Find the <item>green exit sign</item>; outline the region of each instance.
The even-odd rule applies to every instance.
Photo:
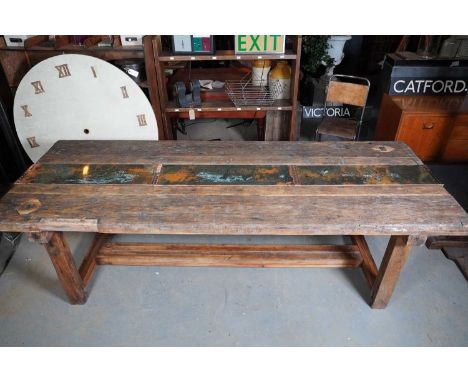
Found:
[[[285,35],[235,35],[235,50],[236,54],[280,54],[284,53],[285,49]]]

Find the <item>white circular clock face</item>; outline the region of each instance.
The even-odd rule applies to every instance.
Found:
[[[74,54],[64,54],[47,59],[34,66],[23,78],[17,90],[14,102],[14,119],[18,136],[28,155],[35,163],[58,140],[113,140],[158,140],[158,131],[154,112],[146,96],[136,83],[124,72],[105,61],[90,56]]]

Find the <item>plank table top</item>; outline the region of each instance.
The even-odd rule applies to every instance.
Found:
[[[29,232],[52,231],[80,231],[106,233],[267,235],[468,235],[468,215],[407,146],[399,142],[244,142],[150,141],[59,141],[18,180],[0,202],[0,231]]]

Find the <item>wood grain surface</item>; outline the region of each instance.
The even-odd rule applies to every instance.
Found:
[[[466,213],[434,178],[408,148],[403,143],[337,142],[225,142],[161,141],[157,142],[113,141],[58,141],[51,150],[18,181],[0,203],[0,230],[32,232],[44,231],[84,231],[106,233],[266,235],[468,235],[468,218]],[[208,182],[180,180],[181,170],[188,178],[201,175],[198,166],[203,166],[212,181]],[[84,167],[88,167],[86,176],[91,180],[96,168],[107,182],[96,176],[94,181],[81,182]],[[30,210],[20,208],[31,204],[31,200],[39,200],[38,208]],[[239,176],[253,180],[233,182]],[[166,182],[157,182],[160,176],[165,176]],[[122,165],[125,170],[124,177],[119,171]],[[131,181],[126,181],[128,175],[134,176]]]
[[[71,304],[85,304],[87,297],[84,284],[78,272],[68,245],[64,238],[63,233],[59,232],[53,232],[48,242],[43,244],[47,251],[58,276],[60,282]]]
[[[392,236],[390,239],[376,279],[371,288],[371,307],[377,309],[382,309],[386,307],[397,283],[401,272],[406,262],[408,256],[411,250],[411,246],[408,236]]]
[[[404,143],[396,142],[261,142],[247,141],[243,142],[227,141],[160,141],[156,142],[146,141],[101,141],[59,141],[40,159],[38,163],[85,164],[193,164],[220,165],[224,164],[251,165],[345,165],[370,165],[374,164],[389,165],[413,165],[422,163]]]
[[[255,245],[249,244],[241,245],[171,244],[149,243],[120,243],[114,242],[104,246],[96,257],[96,262],[100,265],[147,265],[170,266],[205,266],[228,267],[327,267],[352,268],[359,267],[362,262],[359,250],[354,245],[290,245],[286,246],[274,245]]]

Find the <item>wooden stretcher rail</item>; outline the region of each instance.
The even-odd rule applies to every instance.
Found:
[[[136,243],[107,243],[96,256],[97,265],[146,265],[169,266],[204,266],[227,267],[349,267],[354,268],[360,266],[362,261],[359,250],[353,245],[290,245],[286,246],[274,245],[212,245]]]

